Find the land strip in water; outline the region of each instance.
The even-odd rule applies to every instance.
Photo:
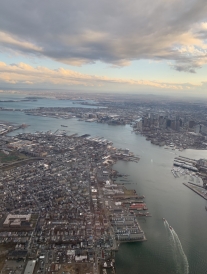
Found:
[[[188,182],[184,182],[183,184],[198,194],[202,197],[207,200],[207,159],[201,159],[197,160],[179,156],[180,157],[175,157],[173,165],[175,167],[171,170],[174,177],[177,178],[183,176],[186,180],[188,177]]]

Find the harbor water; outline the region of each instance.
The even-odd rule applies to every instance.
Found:
[[[118,161],[113,168],[124,174],[128,174],[127,181],[117,181],[117,183],[125,183],[127,188],[135,189],[138,194],[145,195],[145,199],[148,209],[152,217],[139,217],[139,222],[147,238],[147,242],[121,244],[116,256],[116,266],[117,274],[136,274],[140,273],[151,274],[162,274],[207,273],[207,262],[206,257],[207,243],[206,239],[207,219],[207,213],[205,209],[207,202],[202,198],[182,184],[185,180],[183,176],[175,179],[171,171],[173,164],[174,157],[180,155],[194,159],[207,158],[207,151],[186,150],[181,152],[174,150],[166,149],[153,145],[142,136],[134,134],[130,126],[111,126],[106,124],[92,123],[87,123],[83,121],[79,121],[75,118],[67,120],[36,116],[30,116],[18,111],[0,111],[0,121],[4,121],[21,124],[25,123],[31,126],[24,129],[10,133],[15,136],[18,132],[55,131],[58,129],[63,130],[62,125],[66,125],[65,129],[69,135],[76,133],[80,135],[86,134],[103,137],[113,142],[114,146],[120,148],[127,148],[140,158],[139,163]],[[8,103],[0,102],[0,107],[15,108],[25,109],[26,108],[36,108],[40,106],[75,106],[72,102],[59,100],[45,99],[38,99],[37,101],[31,102],[10,102]]]

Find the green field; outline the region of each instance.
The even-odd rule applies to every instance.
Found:
[[[22,160],[27,158],[26,156],[17,152],[10,152],[8,155],[6,154],[2,151],[0,151],[0,163],[11,163],[15,161]]]

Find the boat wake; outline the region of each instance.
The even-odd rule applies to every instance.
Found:
[[[182,245],[179,238],[177,234],[174,230],[169,224],[166,220],[164,220],[164,224],[168,232],[170,244],[172,249],[173,257],[174,260],[176,265],[176,273],[179,274],[188,274],[189,272],[189,266],[187,258],[183,250]]]

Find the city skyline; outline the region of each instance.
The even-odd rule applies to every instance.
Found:
[[[35,2],[29,3],[25,0],[15,1],[1,2],[0,21],[0,89],[17,89],[15,88],[81,90],[98,92],[149,93],[157,93],[165,95],[178,95],[205,96],[206,92],[207,58],[207,21],[206,16],[207,4],[204,0],[194,1],[176,0],[165,2],[161,0],[143,4],[141,1],[131,2],[120,1],[116,2],[104,1],[95,2],[89,1],[65,1]]]

